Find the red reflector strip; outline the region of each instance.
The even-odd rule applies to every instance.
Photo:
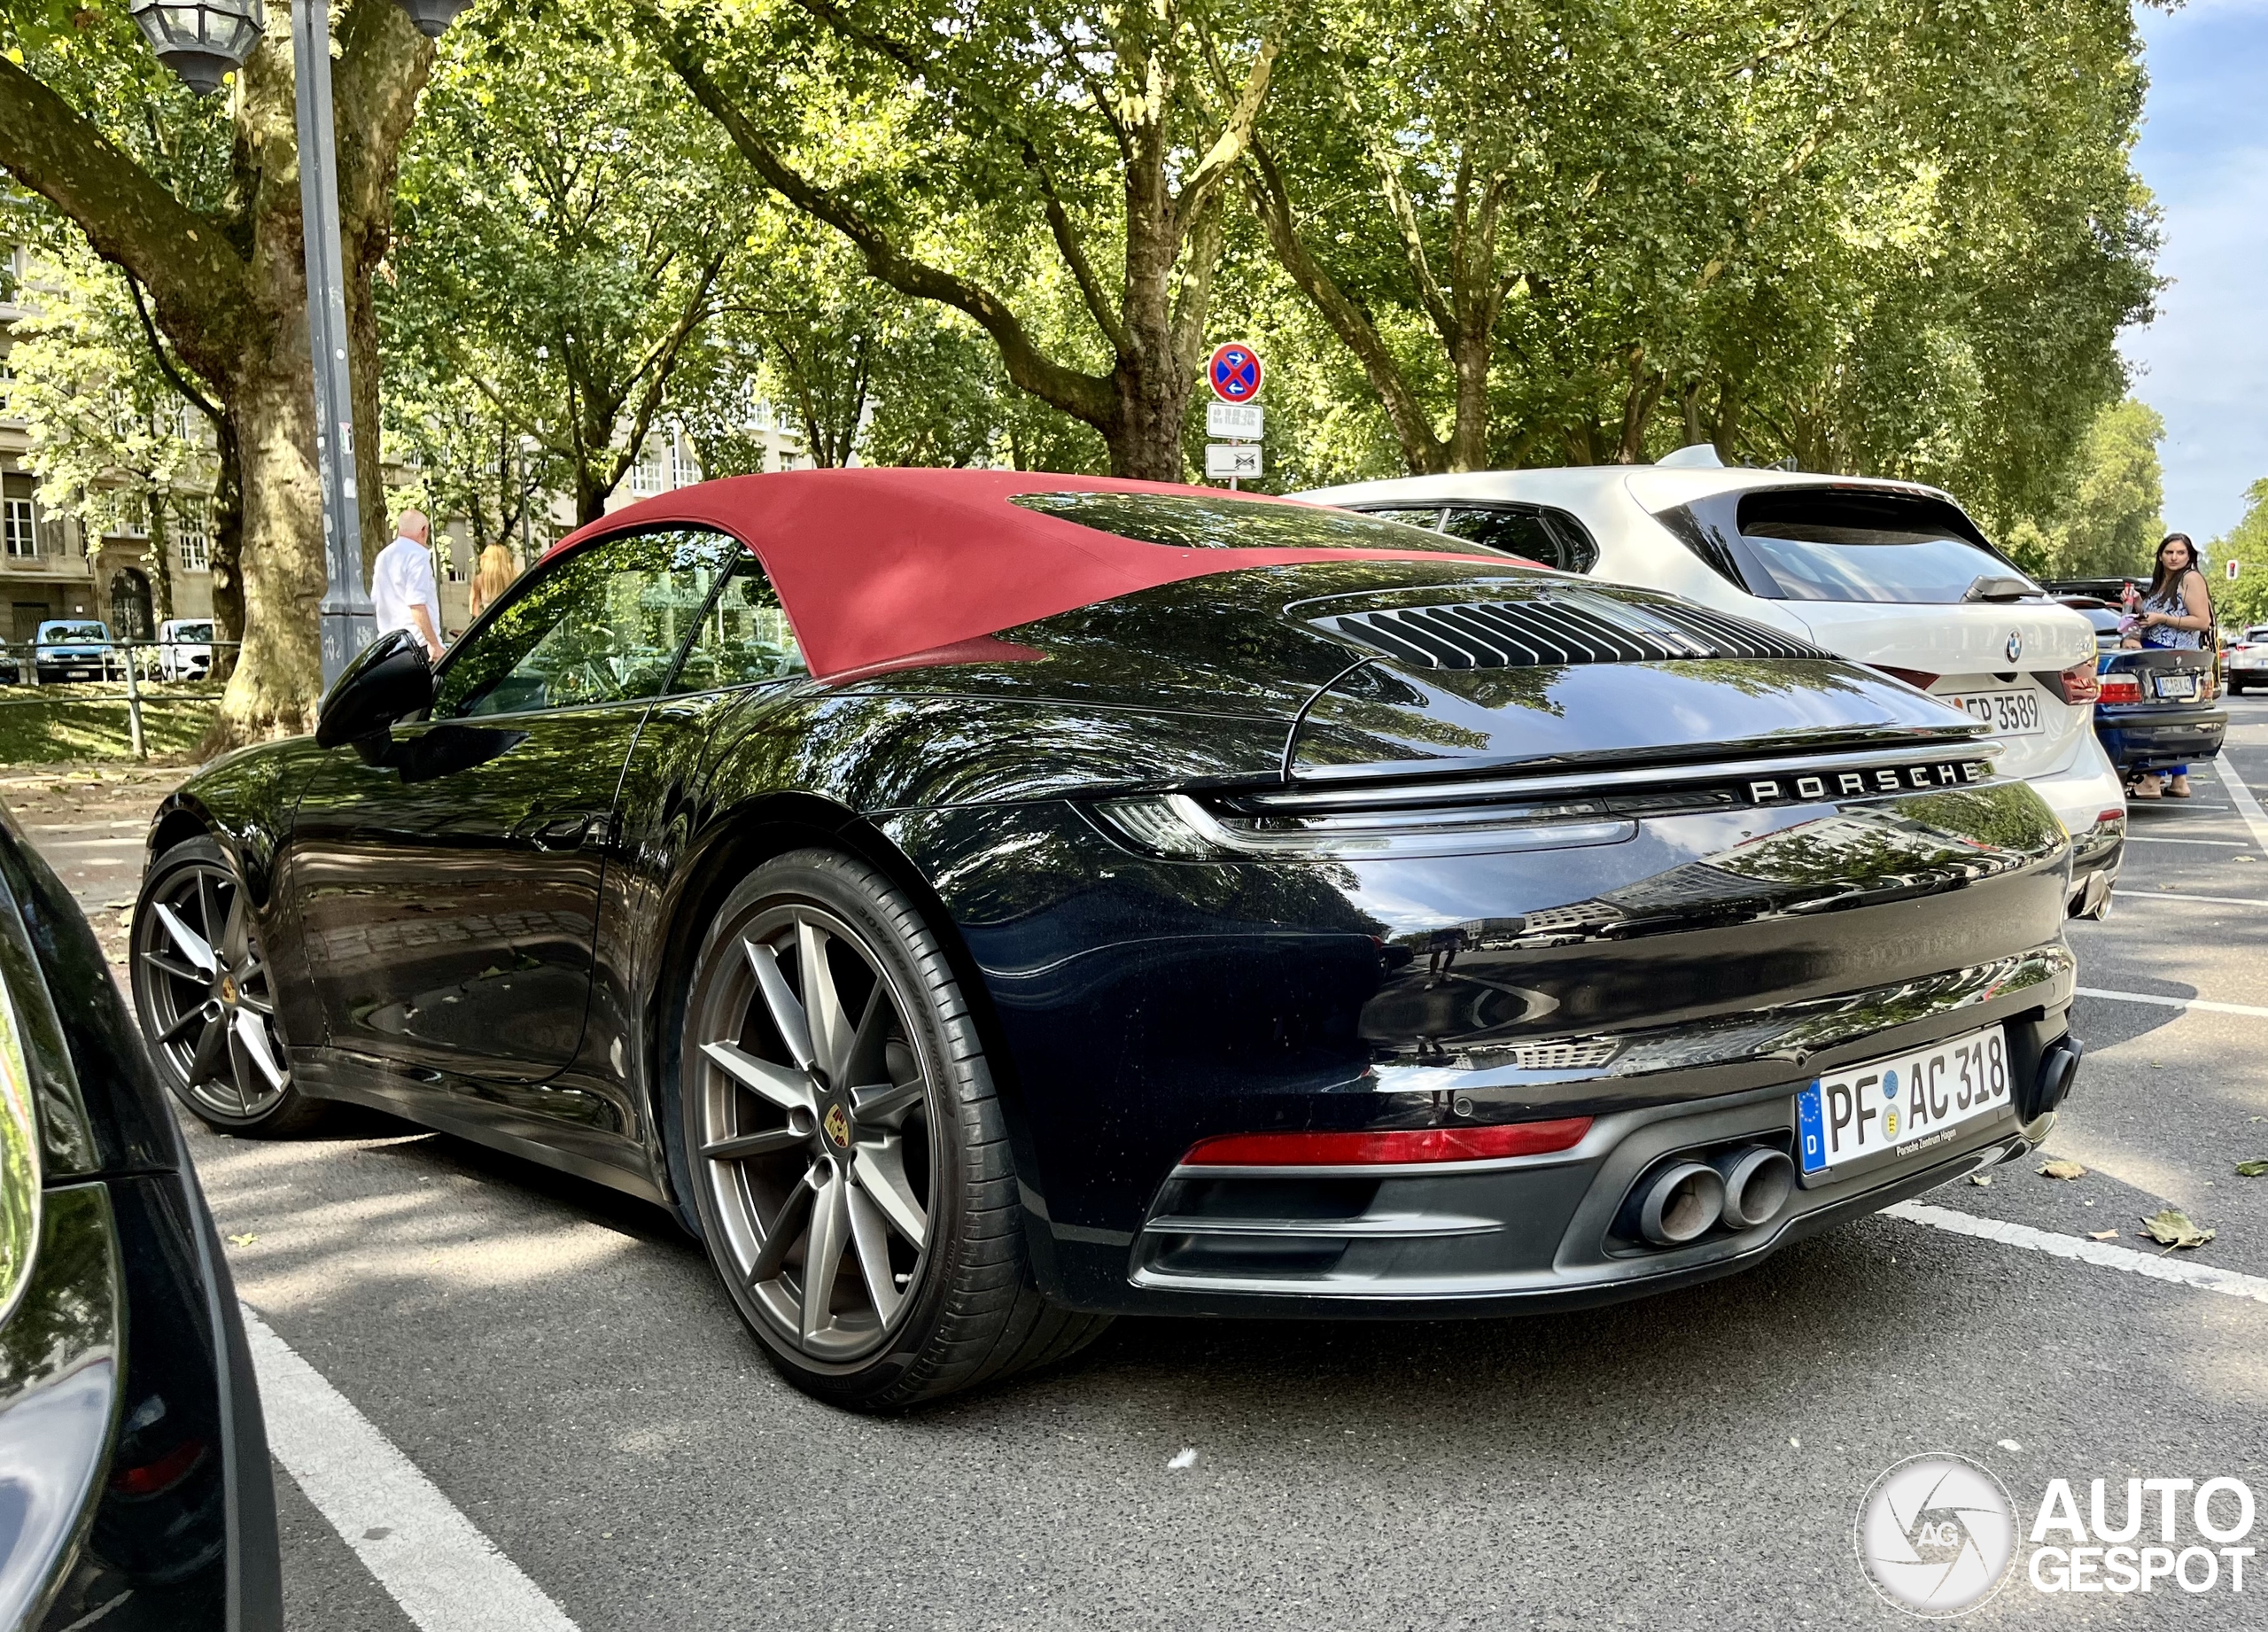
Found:
[[[1183,1159],[1184,1166],[1324,1166],[1455,1162],[1543,1154],[1568,1149],[1580,1142],[1591,1127],[1591,1117],[1466,1127],[1357,1132],[1292,1132],[1232,1135],[1200,1141]]]
[[[1880,672],[1915,688],[1926,691],[1940,678],[1937,673],[1880,664],[1873,665]]]
[[[202,1440],[193,1439],[183,1441],[151,1464],[118,1470],[110,1481],[111,1488],[128,1496],[144,1496],[158,1494],[177,1484],[203,1462],[208,1447]]]

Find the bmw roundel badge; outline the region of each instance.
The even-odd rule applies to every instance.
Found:
[[[2021,632],[2012,632],[2008,637],[2006,645],[2007,659],[2013,664],[2020,659],[2023,648],[2023,642]]]

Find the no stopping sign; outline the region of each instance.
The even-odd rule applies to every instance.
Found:
[[[1262,361],[1255,350],[1244,343],[1231,342],[1217,346],[1211,354],[1207,371],[1209,386],[1219,399],[1229,403],[1245,403],[1254,400],[1260,393],[1263,375]]]

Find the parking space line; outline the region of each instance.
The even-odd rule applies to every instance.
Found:
[[[2217,765],[2217,773],[2241,813],[2254,838],[2264,849],[2268,849],[2268,815],[2231,762],[2224,757]]]
[[[2264,899],[2203,895],[2170,890],[2151,890],[2129,887],[2114,889],[2114,895],[2138,900],[2146,899],[2155,901],[2182,901],[2268,908],[2268,901]]]
[[[2185,844],[2224,848],[2249,849],[2253,847],[2252,841],[2186,838],[2134,834],[2131,832],[2126,836],[2126,843]]]
[[[247,1304],[242,1315],[258,1378],[270,1449],[310,1500],[421,1632],[577,1632],[575,1623],[322,1374],[282,1341]]]
[[[2268,1006],[2241,1005],[2196,999],[2184,999],[2163,995],[2128,992],[2112,990],[2076,987],[2076,996],[2268,1019]]]
[[[1884,1215],[1938,1229],[2247,1300],[2268,1304],[2268,1278],[2221,1269],[2189,1259],[2167,1257],[1909,1201],[1882,1209]]]

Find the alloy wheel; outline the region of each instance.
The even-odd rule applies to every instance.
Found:
[[[695,1037],[706,1068],[698,1092],[695,1153],[724,1241],[719,1244],[761,1317],[778,1338],[816,1362],[851,1363],[882,1347],[908,1307],[927,1263],[933,1232],[932,1177],[937,1169],[932,1076],[908,1027],[908,1005],[874,951],[848,922],[819,906],[798,902],[763,909],[735,929],[739,956],[725,960],[698,1005]]]
[[[134,925],[135,956],[142,967],[151,1045],[197,1107],[230,1123],[256,1118],[275,1108],[291,1086],[286,1053],[275,1024],[273,995],[267,965],[249,924],[241,885],[225,867],[194,861],[175,872],[144,902]]]

